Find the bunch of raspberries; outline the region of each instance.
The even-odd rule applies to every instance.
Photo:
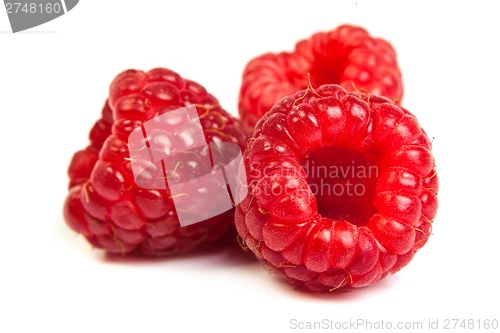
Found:
[[[90,131],[88,147],[74,154],[69,167],[69,193],[64,205],[65,220],[72,229],[81,234],[95,247],[108,252],[154,256],[182,253],[223,242],[236,230],[241,247],[252,251],[267,268],[296,286],[319,292],[343,290],[371,285],[390,273],[400,270],[428,240],[437,208],[438,179],[429,138],[412,113],[400,106],[403,93],[402,80],[394,49],[384,40],[371,37],[365,29],[344,24],[333,31],[319,33],[297,43],[293,52],[268,53],[251,60],[245,68],[239,99],[240,120],[230,115],[204,87],[168,69],[158,68],[146,72],[135,70],[124,71],[113,80],[101,117]],[[183,107],[195,107],[207,144],[229,142],[238,146],[243,153],[238,176],[245,192],[244,200],[234,208],[198,223],[182,226],[170,188],[143,188],[135,182],[127,140],[132,131],[150,120]],[[201,161],[216,150],[208,144],[207,149],[177,163],[174,173],[192,178],[201,177],[209,172]],[[200,185],[199,192],[209,194],[209,189]],[[161,132],[155,140],[162,142]]]

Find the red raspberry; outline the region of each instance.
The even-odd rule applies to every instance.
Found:
[[[278,54],[268,53],[258,57],[249,62],[243,74],[243,78],[239,100],[239,113],[244,123],[250,128],[276,103],[284,97],[308,86],[307,73],[310,73],[313,86],[318,86],[324,84],[339,84],[349,91],[360,90],[365,90],[370,93],[385,96],[391,99],[400,100],[403,95],[403,85],[400,71],[397,64],[395,51],[389,43],[381,39],[371,37],[365,29],[348,25],[343,25],[332,31],[318,33],[307,39],[297,43],[294,51],[290,53],[284,52]]]
[[[311,88],[286,97],[269,111],[257,124],[244,156],[248,182],[248,196],[237,209],[235,219],[237,230],[243,241],[267,267],[294,284],[316,291],[330,291],[371,285],[389,273],[394,273],[406,265],[429,238],[432,220],[436,214],[438,182],[429,139],[412,114],[385,97],[348,92],[339,85],[323,85],[315,91]]]
[[[218,241],[225,234],[232,222],[234,214],[233,210],[196,224],[181,227],[168,189],[151,190],[138,187],[133,176],[127,142],[129,134],[138,126],[152,118],[184,106],[195,104],[207,142],[233,142],[244,148],[247,136],[240,123],[219,106],[219,102],[200,85],[192,81],[182,78],[176,73],[167,69],[157,68],[148,72],[129,70],[118,75],[111,84],[109,100],[104,106],[101,119],[97,121],[90,133],[90,145],[74,155],[69,168],[70,190],[64,206],[65,220],[71,228],[84,236],[94,246],[110,252],[127,253],[133,251],[148,255],[158,255],[190,251],[202,244],[209,244]],[[190,153],[189,160],[183,159],[176,172],[180,174],[198,176],[205,172],[198,162],[199,155]]]

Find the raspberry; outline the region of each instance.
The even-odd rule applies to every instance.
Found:
[[[286,97],[270,110],[257,124],[244,155],[249,194],[236,210],[235,221],[238,233],[244,243],[267,267],[293,284],[315,291],[334,291],[371,285],[388,274],[400,270],[428,240],[437,206],[438,179],[428,137],[413,115],[387,98],[361,93],[349,93],[339,85],[322,85],[316,91],[310,87],[291,96]]]
[[[64,205],[64,215],[67,223],[72,229],[81,234],[95,247],[111,252],[124,253],[134,252],[147,255],[158,255],[187,252],[202,245],[213,244],[221,239],[232,224],[234,209],[196,224],[181,228],[169,189],[145,189],[138,186],[134,179],[127,142],[129,134],[138,126],[155,117],[184,106],[195,105],[207,143],[214,142],[233,142],[243,150],[247,136],[241,123],[220,107],[219,102],[200,85],[192,81],[182,78],[176,73],[167,69],[157,68],[148,72],[128,70],[118,75],[111,84],[109,99],[104,106],[101,119],[97,121],[89,135],[90,145],[74,155],[69,168],[70,190]],[[200,156],[192,153],[177,166],[177,174],[197,176],[206,172],[199,161]]]
[[[299,41],[292,53],[284,52],[277,54],[268,53],[251,60],[244,70],[239,99],[239,113],[244,123],[250,128],[276,103],[284,97],[308,86],[307,73],[310,73],[313,86],[318,86],[324,84],[339,84],[349,91],[360,90],[365,90],[370,93],[385,96],[391,99],[401,100],[403,93],[403,88],[401,74],[396,59],[396,53],[389,43],[381,39],[371,37],[365,29],[348,25],[343,25],[332,31],[318,33],[306,40]]]

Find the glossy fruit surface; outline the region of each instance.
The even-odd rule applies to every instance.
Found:
[[[130,133],[148,120],[185,106],[195,105],[207,143],[216,142],[231,142],[244,149],[247,136],[240,123],[222,108],[217,100],[196,82],[185,79],[170,69],[158,68],[146,72],[135,70],[127,70],[118,75],[111,84],[109,98],[104,107],[101,119],[97,121],[90,133],[90,145],[74,155],[69,167],[70,189],[64,207],[64,213],[67,224],[74,230],[84,236],[95,247],[110,252],[124,253],[135,252],[148,255],[160,255],[190,251],[204,244],[216,243],[232,225],[234,209],[196,224],[181,228],[169,189],[148,189],[137,186],[133,173],[127,141]],[[208,173],[203,162],[211,152],[207,148],[186,156],[167,177],[197,178]],[[162,146],[162,132],[152,136],[156,144]],[[165,178],[160,180],[165,185]]]
[[[334,30],[315,34],[309,38],[298,42],[293,52],[267,53],[255,58],[248,63],[244,71],[239,100],[239,113],[244,123],[250,128],[276,103],[284,97],[306,88],[308,84],[308,72],[313,86],[326,84],[339,84],[349,91],[364,91],[368,93],[385,96],[398,102],[403,98],[403,86],[401,74],[393,47],[385,40],[373,37],[363,28],[350,25],[342,25]]]
[[[350,93],[338,85],[323,85],[315,90],[310,87],[284,99],[272,108],[257,124],[244,156],[249,195],[237,209],[235,219],[238,232],[244,243],[271,270],[296,285],[316,291],[330,291],[371,285],[389,273],[394,273],[406,265],[429,238],[433,219],[437,210],[438,179],[428,137],[413,114],[386,98],[362,93]]]

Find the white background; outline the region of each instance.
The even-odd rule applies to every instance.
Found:
[[[500,189],[498,165],[500,122],[498,12],[493,2],[432,2],[321,1],[138,1],[81,1],[72,11],[58,19],[20,34],[12,34],[3,7],[0,16],[0,197],[0,332],[291,332],[290,320],[306,321],[367,319],[375,322],[422,321],[425,329],[429,320],[462,319],[500,319],[498,258]],[[61,212],[67,185],[66,170],[73,152],[87,145],[87,133],[99,115],[112,78],[126,68],[150,69],[158,66],[171,67],[183,76],[200,82],[219,99],[225,108],[235,115],[242,70],[248,60],[266,51],[291,50],[296,41],[318,31],[332,29],[342,23],[362,24],[373,35],[387,38],[397,50],[405,84],[404,106],[414,113],[434,141],[434,151],[440,178],[440,205],[431,239],[404,270],[372,287],[341,294],[311,294],[299,292],[273,277],[249,256],[240,256],[235,248],[209,254],[156,260],[109,258],[91,247],[64,224]]]

